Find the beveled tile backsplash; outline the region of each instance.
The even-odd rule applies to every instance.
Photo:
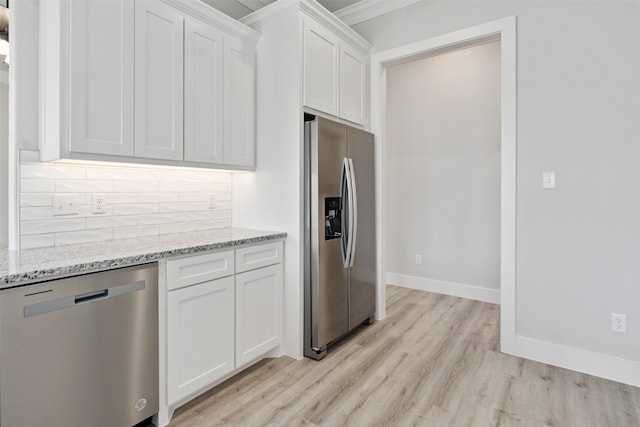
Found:
[[[20,241],[22,249],[153,235],[227,227],[231,226],[232,173],[216,171],[140,166],[107,166],[95,164],[70,164],[23,162],[20,166]],[[54,216],[53,201],[56,194],[78,195],[78,214]],[[103,194],[105,204],[104,213],[94,214],[91,205],[94,194]],[[215,194],[215,209],[209,209],[209,201],[211,193]]]

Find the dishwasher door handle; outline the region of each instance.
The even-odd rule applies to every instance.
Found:
[[[104,290],[92,293],[76,296],[75,295],[74,302],[75,304],[79,304],[88,302],[99,299],[107,298],[109,295],[109,291],[108,289],[104,289]]]
[[[145,289],[145,281],[141,280],[131,283],[115,286],[95,292],[58,298],[25,306],[24,309],[24,317],[30,317],[55,311],[73,307],[79,304],[96,301],[129,293]]]

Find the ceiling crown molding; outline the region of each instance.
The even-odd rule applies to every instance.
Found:
[[[386,0],[362,0],[354,4],[334,12],[334,14],[349,26],[352,26],[397,10],[422,1],[423,0],[396,0],[392,1]]]

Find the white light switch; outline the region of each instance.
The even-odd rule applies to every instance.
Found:
[[[543,188],[546,189],[555,189],[556,185],[556,176],[555,172],[543,172]]]

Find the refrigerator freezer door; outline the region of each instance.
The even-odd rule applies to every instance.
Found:
[[[311,261],[311,344],[313,348],[320,349],[326,347],[328,343],[342,336],[349,331],[347,270],[343,267],[342,256],[342,239],[325,240],[324,224],[325,198],[339,196],[341,192],[341,170],[346,153],[346,126],[331,121],[318,118],[311,130],[311,178],[310,182],[311,192]]]
[[[357,207],[354,211],[357,230],[357,244],[353,245],[352,264],[350,271],[350,284],[349,295],[350,313],[349,330],[353,329],[366,320],[373,317],[375,313],[376,254],[375,195],[374,142],[372,134],[361,130],[348,127],[348,156],[352,161],[352,171],[355,178],[355,188],[357,188]]]

